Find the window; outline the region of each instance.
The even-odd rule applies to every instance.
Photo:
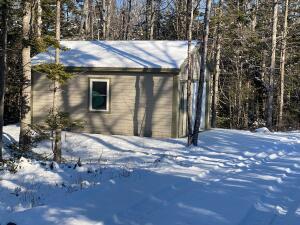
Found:
[[[89,107],[90,111],[101,111],[108,112],[109,110],[109,80],[107,79],[90,79],[90,92],[89,101],[90,99]]]

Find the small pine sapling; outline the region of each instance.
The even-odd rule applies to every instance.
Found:
[[[42,125],[36,125],[36,127],[40,129],[40,132],[48,131],[49,138],[52,142],[52,149],[54,157],[53,160],[57,162],[61,162],[61,131],[70,129],[75,128],[79,128],[83,127],[83,121],[79,120],[72,120],[68,113],[60,111],[60,110],[56,105],[56,93],[59,88],[63,85],[67,83],[67,81],[73,77],[73,74],[69,73],[64,70],[64,66],[61,64],[43,64],[35,66],[34,70],[43,74],[46,74],[47,78],[53,82],[54,86],[52,90],[53,92],[53,105],[50,109],[44,124]]]

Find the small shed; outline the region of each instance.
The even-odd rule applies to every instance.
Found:
[[[61,45],[69,50],[60,52],[60,63],[64,65],[67,71],[75,73],[74,77],[60,90],[58,99],[60,110],[70,113],[71,118],[86,121],[82,132],[123,135],[131,135],[153,137],[182,137],[187,135],[187,120],[186,111],[187,99],[186,95],[187,83],[187,57],[188,41],[61,41]],[[32,71],[32,119],[33,123],[43,122],[52,104],[52,84],[45,75]],[[195,110],[195,100],[200,68],[199,50],[196,42],[192,42],[193,89],[193,106]],[[45,53],[41,53],[32,58],[32,65],[48,63],[54,63],[54,51],[50,50]],[[205,130],[206,108],[206,84],[204,83],[201,119],[201,128]]]

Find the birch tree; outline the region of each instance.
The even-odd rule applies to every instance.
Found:
[[[149,34],[151,22],[151,12],[152,8],[151,10],[152,2],[154,0],[146,0],[146,36],[149,40],[150,38],[150,34]]]
[[[110,38],[111,28],[111,18],[112,0],[103,0],[103,23],[104,21],[103,28],[103,37],[104,39],[108,39]]]
[[[30,141],[29,133],[31,121],[31,111],[30,107],[31,103],[31,61],[30,54],[31,48],[29,42],[31,25],[30,20],[31,22],[31,1],[27,0],[23,0],[23,9],[22,32],[23,39],[22,56],[23,81],[21,107],[21,118],[20,127],[19,146],[20,150],[24,151],[28,148]]]
[[[200,52],[201,57],[200,74],[198,87],[198,91],[196,105],[195,123],[194,125],[192,141],[193,145],[197,146],[198,142],[198,135],[200,126],[201,118],[202,105],[203,91],[203,85],[205,80],[207,80],[207,54],[208,46],[209,26],[210,18],[211,4],[211,0],[206,0],[206,4],[204,20],[204,27],[203,38],[201,46],[201,54]]]
[[[147,26],[149,30],[149,39],[152,40],[156,38],[156,33],[158,32],[154,32],[158,29],[156,25],[158,25],[158,20],[161,3],[161,1],[159,0],[151,0],[150,2],[149,0],[149,5],[150,5],[147,13],[149,16],[148,20],[148,24]],[[187,25],[187,29],[189,25],[189,23],[188,22]],[[188,0],[187,2],[187,6],[189,4]],[[188,28],[187,31],[188,33]]]
[[[37,28],[36,26],[37,34],[37,38],[40,39],[42,35],[42,11],[41,0],[37,0],[36,5],[37,3],[37,15],[36,13],[37,17]]]
[[[85,38],[87,37],[88,27],[88,22],[89,6],[89,0],[84,0],[82,12],[82,15],[80,27],[80,33],[82,36],[83,34]],[[57,16],[57,9],[56,11],[56,18]],[[57,23],[57,17],[56,19],[56,25]],[[57,1],[56,4],[58,3]]]
[[[107,14],[106,29],[107,33],[106,34],[106,39],[110,39],[111,35],[111,29],[112,17],[113,13],[112,10],[114,5],[113,2],[114,4],[113,0],[108,0],[107,10]]]
[[[54,161],[59,162],[61,162],[61,128],[59,127],[57,127],[55,131],[55,135],[54,148],[53,152],[54,154]],[[60,18],[61,0],[56,0],[56,21],[55,32],[56,40],[59,44],[60,40]],[[53,107],[54,113],[57,113],[58,109],[56,97],[58,86],[57,88],[57,83],[54,79],[54,86]],[[59,65],[60,61],[60,49],[58,48],[56,48],[55,53],[55,61],[56,65]]]
[[[89,21],[88,19],[89,25],[89,29],[90,35],[89,35],[91,40],[95,39],[94,38],[94,4],[93,0],[89,0]]]
[[[272,129],[273,123],[273,108],[274,88],[274,78],[275,74],[276,56],[276,50],[277,36],[277,32],[278,12],[278,0],[273,0],[273,15],[272,34],[272,42],[271,57],[271,61],[269,77],[268,97],[267,104],[267,126]]]
[[[281,54],[280,61],[280,79],[279,98],[279,109],[278,124],[279,128],[281,128],[283,124],[282,123],[283,114],[284,96],[284,87],[285,71],[286,51],[287,34],[288,20],[288,16],[289,0],[285,0],[284,13],[284,20],[282,36]]]

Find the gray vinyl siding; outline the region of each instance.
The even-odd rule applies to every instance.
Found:
[[[108,134],[134,135],[160,137],[169,137],[174,136],[174,127],[171,122],[177,118],[173,105],[173,98],[177,96],[173,92],[173,86],[174,78],[173,74],[159,74],[155,75],[147,73],[137,73],[117,74],[94,72],[78,73],[74,78],[69,81],[58,94],[57,102],[62,111],[69,112],[72,119],[80,119],[85,121],[85,126],[82,131],[86,132]],[[33,73],[33,84],[32,93],[33,97],[32,114],[34,124],[43,122],[52,104],[51,81],[50,83],[44,74]],[[110,79],[110,108],[109,112],[89,112],[89,78]]]

